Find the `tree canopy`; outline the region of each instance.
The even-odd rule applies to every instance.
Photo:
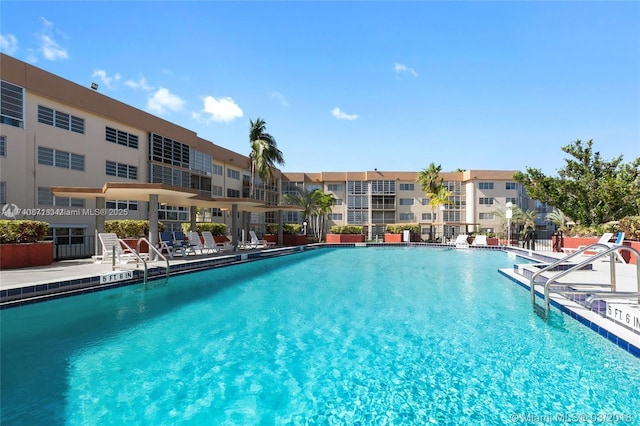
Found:
[[[254,183],[255,175],[259,176],[263,181],[272,179],[272,168],[279,164],[284,165],[285,163],[282,152],[277,147],[276,139],[270,134],[266,132],[266,123],[263,119],[259,118],[255,122],[250,119],[250,125],[249,140],[251,148],[250,156],[251,164],[251,196],[253,196]]]
[[[512,178],[524,185],[530,198],[539,200],[559,209],[565,214],[581,225],[590,226],[618,220],[626,216],[640,215],[640,157],[625,165],[622,155],[608,161],[603,159],[598,151],[593,150],[593,139],[584,143],[579,139],[561,149],[572,157],[565,159],[566,166],[558,170],[558,177],[547,176],[539,169],[527,167],[525,172],[516,172]]]

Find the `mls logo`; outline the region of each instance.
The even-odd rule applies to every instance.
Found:
[[[6,205],[2,208],[2,214],[7,217],[12,218],[17,217],[20,212],[20,208],[15,204],[11,203]]]

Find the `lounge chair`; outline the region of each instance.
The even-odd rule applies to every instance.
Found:
[[[224,252],[225,251],[232,251],[234,250],[234,246],[231,241],[228,237],[224,236],[224,241],[216,241],[216,244],[219,250]]]
[[[471,245],[474,246],[486,246],[488,245],[487,240],[487,236],[485,235],[476,235]]]
[[[148,254],[138,254],[135,250],[128,246],[123,247],[123,244],[115,233],[100,233],[97,235],[102,246],[102,255],[98,257],[100,261],[104,262],[112,260],[114,252],[113,248],[115,247],[115,258],[119,264],[124,264],[131,262],[138,262],[138,257],[143,258],[148,258]]]
[[[160,252],[166,250],[171,259],[174,257],[174,251],[180,251],[182,254],[183,246],[179,243],[175,242],[173,239],[172,233],[168,231],[164,231],[159,233],[159,240]]]
[[[601,236],[597,242],[600,246],[589,250],[581,254],[587,256],[591,256],[607,249],[601,246],[605,246],[609,248],[621,246],[624,240],[625,232],[619,232],[616,237],[615,242],[611,243],[610,241],[613,236],[613,233],[605,233]],[[589,245],[582,245],[576,248],[562,248],[563,252],[569,255],[581,250],[585,249]],[[615,251],[615,256],[617,260],[623,263],[627,263],[621,255],[619,251]]]
[[[196,254],[194,246],[186,242],[185,234],[181,231],[173,231],[173,238],[174,244],[181,248],[182,254],[184,257],[190,253]]]
[[[456,239],[452,244],[459,248],[469,247],[468,241],[468,235],[464,234],[459,234],[456,238]]]
[[[202,235],[204,241],[203,248],[211,251],[215,253],[218,253],[222,251],[221,247],[219,247],[210,231],[204,231],[200,234]]]
[[[259,239],[253,230],[250,231],[251,242],[256,248],[261,247],[261,248],[265,248],[275,246],[275,242],[269,242],[263,239]]]
[[[210,254],[213,252],[217,252],[217,250],[214,246],[213,248],[203,245],[198,232],[194,231],[187,232],[187,237],[190,248],[191,246],[195,250],[199,251],[200,254],[205,254],[205,249],[208,254]]]

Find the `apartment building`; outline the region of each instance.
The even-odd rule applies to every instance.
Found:
[[[8,218],[15,207],[21,210],[20,218],[47,221],[50,225],[50,235],[58,245],[83,246],[89,251],[98,222],[93,212],[103,209],[107,214],[102,219],[147,219],[152,211],[168,230],[179,229],[182,222],[204,219],[231,225],[233,220],[229,205],[250,198],[250,161],[248,157],[201,138],[194,132],[106,96],[89,87],[79,85],[1,53],[0,190],[0,204],[3,208],[3,218]],[[386,224],[399,223],[420,224],[424,241],[473,231],[498,232],[502,221],[491,212],[511,202],[525,209],[532,205],[522,186],[511,179],[514,171],[469,170],[462,172],[445,172],[440,175],[451,194],[450,204],[434,212],[416,180],[418,172],[384,172],[380,171],[301,173],[282,173],[276,169],[273,182],[267,187],[258,181],[252,198],[272,206],[279,204],[282,195],[300,188],[311,190],[317,188],[332,194],[337,201],[329,216],[329,224],[363,224],[370,239],[382,238]],[[91,195],[91,189],[107,187],[107,183],[124,187],[140,184],[159,184],[177,194],[182,190],[189,198],[195,194],[201,196],[198,210],[185,200],[150,203],[148,197],[126,198],[126,195],[101,200]],[[275,211],[257,212],[253,211],[248,221],[253,227],[263,231],[265,223],[278,223]],[[86,191],[69,191],[67,196],[52,194],[51,187],[87,187]],[[303,223],[301,212],[285,211],[284,223]],[[114,194],[131,194],[135,192],[113,191]]]
[[[448,238],[461,233],[480,232],[500,232],[503,226],[501,217],[495,214],[496,210],[505,210],[508,202],[525,209],[529,208],[530,202],[522,185],[514,181],[512,177],[515,171],[470,170],[458,172],[444,172],[440,174],[444,184],[451,193],[450,204],[433,209],[417,181],[418,172],[392,172],[375,170],[362,172],[283,173],[283,193],[294,192],[299,188],[306,190],[320,189],[333,195],[336,201],[329,216],[329,225],[340,225],[351,224],[364,226],[369,239],[381,239],[387,224],[420,224],[422,240],[440,240],[443,235]]]
[[[195,192],[202,196],[222,200],[249,199],[249,158],[201,138],[194,132],[103,95],[89,87],[84,87],[1,53],[0,186],[0,205],[20,208],[19,217],[50,222],[50,237],[56,237],[56,241],[73,245],[85,244],[94,234],[96,220],[94,213],[98,207],[103,207],[107,214],[105,219],[142,219],[148,217],[150,203],[139,200],[121,199],[106,199],[104,206],[97,206],[95,197],[78,198],[53,195],[50,187],[77,187],[100,188],[107,182],[127,184],[157,183],[191,195]],[[181,223],[191,220],[191,206],[160,203],[157,207],[158,217],[167,229],[178,229]],[[254,197],[270,204],[278,204],[280,173],[276,170],[274,183],[267,187],[258,182]],[[229,213],[220,208],[198,209],[198,214],[211,220],[231,224]],[[264,223],[272,213],[254,213],[251,218],[255,223]],[[4,219],[11,215],[11,210],[5,210]]]

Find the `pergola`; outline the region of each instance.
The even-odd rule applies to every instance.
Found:
[[[237,237],[239,227],[237,217],[237,212],[260,212],[294,210],[292,211],[301,211],[302,207],[289,205],[269,206],[262,202],[257,200],[242,198],[215,198],[203,196],[196,190],[157,183],[141,183],[107,182],[101,187],[52,187],[51,192],[56,196],[60,196],[84,199],[94,199],[96,203],[96,209],[105,209],[107,199],[112,200],[128,200],[148,202],[149,206],[148,216],[150,233],[149,240],[152,245],[156,246],[159,240],[158,217],[158,204],[163,204],[190,208],[191,229],[196,231],[196,214],[197,208],[218,208],[222,210],[228,210],[232,212],[232,244],[237,248],[238,244]],[[95,215],[97,232],[104,232],[105,222],[105,215]],[[279,214],[279,241],[282,242],[282,215]]]

